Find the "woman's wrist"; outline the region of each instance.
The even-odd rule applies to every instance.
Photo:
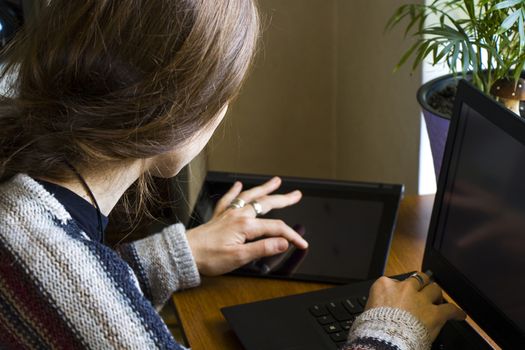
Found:
[[[401,350],[423,350],[430,349],[432,341],[430,333],[420,320],[407,311],[401,309],[389,307],[378,307],[367,310],[356,319],[349,333],[349,344],[370,342],[370,341],[383,343]]]
[[[202,255],[202,245],[200,241],[199,243],[198,235],[195,235],[194,232],[195,229],[191,229],[187,231],[186,232],[186,237],[193,259],[198,271],[202,274],[203,263],[204,263]]]

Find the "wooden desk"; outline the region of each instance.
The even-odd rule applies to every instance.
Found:
[[[220,308],[237,304],[311,291],[333,286],[328,284],[250,278],[244,277],[222,276],[214,278],[204,278],[200,287],[174,294],[174,300],[184,331],[193,350],[232,349],[242,349],[242,347],[222,316]],[[391,250],[387,261],[386,274],[392,275],[420,269],[433,201],[433,196],[408,196],[401,203],[397,227],[393,238]]]

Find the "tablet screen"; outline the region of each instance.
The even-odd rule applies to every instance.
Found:
[[[355,279],[367,279],[369,266],[359,262],[366,262],[371,261],[378,233],[384,205],[381,201],[346,199],[342,198],[311,196],[306,193],[301,201],[294,206],[270,212],[267,217],[282,219],[292,227],[302,226],[304,230],[304,237],[309,243],[309,249],[304,259],[296,268],[294,273],[303,275],[322,276],[332,276],[339,279],[351,277]]]
[[[280,219],[301,233],[309,243],[309,248],[305,251],[298,249],[291,249],[286,253],[271,259],[265,259],[249,264],[234,273],[259,276],[341,283],[376,278],[383,273],[392,233],[394,228],[398,205],[402,192],[402,186],[394,185],[283,178],[283,183],[278,193],[284,193],[297,189],[302,191],[303,197],[299,203],[293,206],[272,211],[262,218]],[[235,175],[214,172],[208,174],[193,214],[193,226],[210,219],[215,204],[237,179],[243,183],[245,189],[261,184],[270,177],[247,175]]]

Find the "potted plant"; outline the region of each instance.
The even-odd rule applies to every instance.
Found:
[[[401,58],[396,68],[407,63],[408,59],[413,58],[412,69],[418,68],[425,59],[434,65],[445,63],[451,73],[424,84],[418,91],[418,100],[422,107],[429,136],[434,164],[437,178],[439,172],[458,78],[465,78],[469,80],[482,91],[493,96],[516,112],[520,112],[520,99],[525,99],[525,95],[520,90],[525,88],[525,81],[520,80],[525,63],[525,0],[434,0],[425,4],[406,4],[398,8],[387,24],[386,30],[402,25],[405,29],[405,36],[414,36],[415,42]]]

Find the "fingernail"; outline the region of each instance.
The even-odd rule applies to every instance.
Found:
[[[309,245],[307,241],[303,239],[302,241],[303,243],[303,249],[307,249]]]

